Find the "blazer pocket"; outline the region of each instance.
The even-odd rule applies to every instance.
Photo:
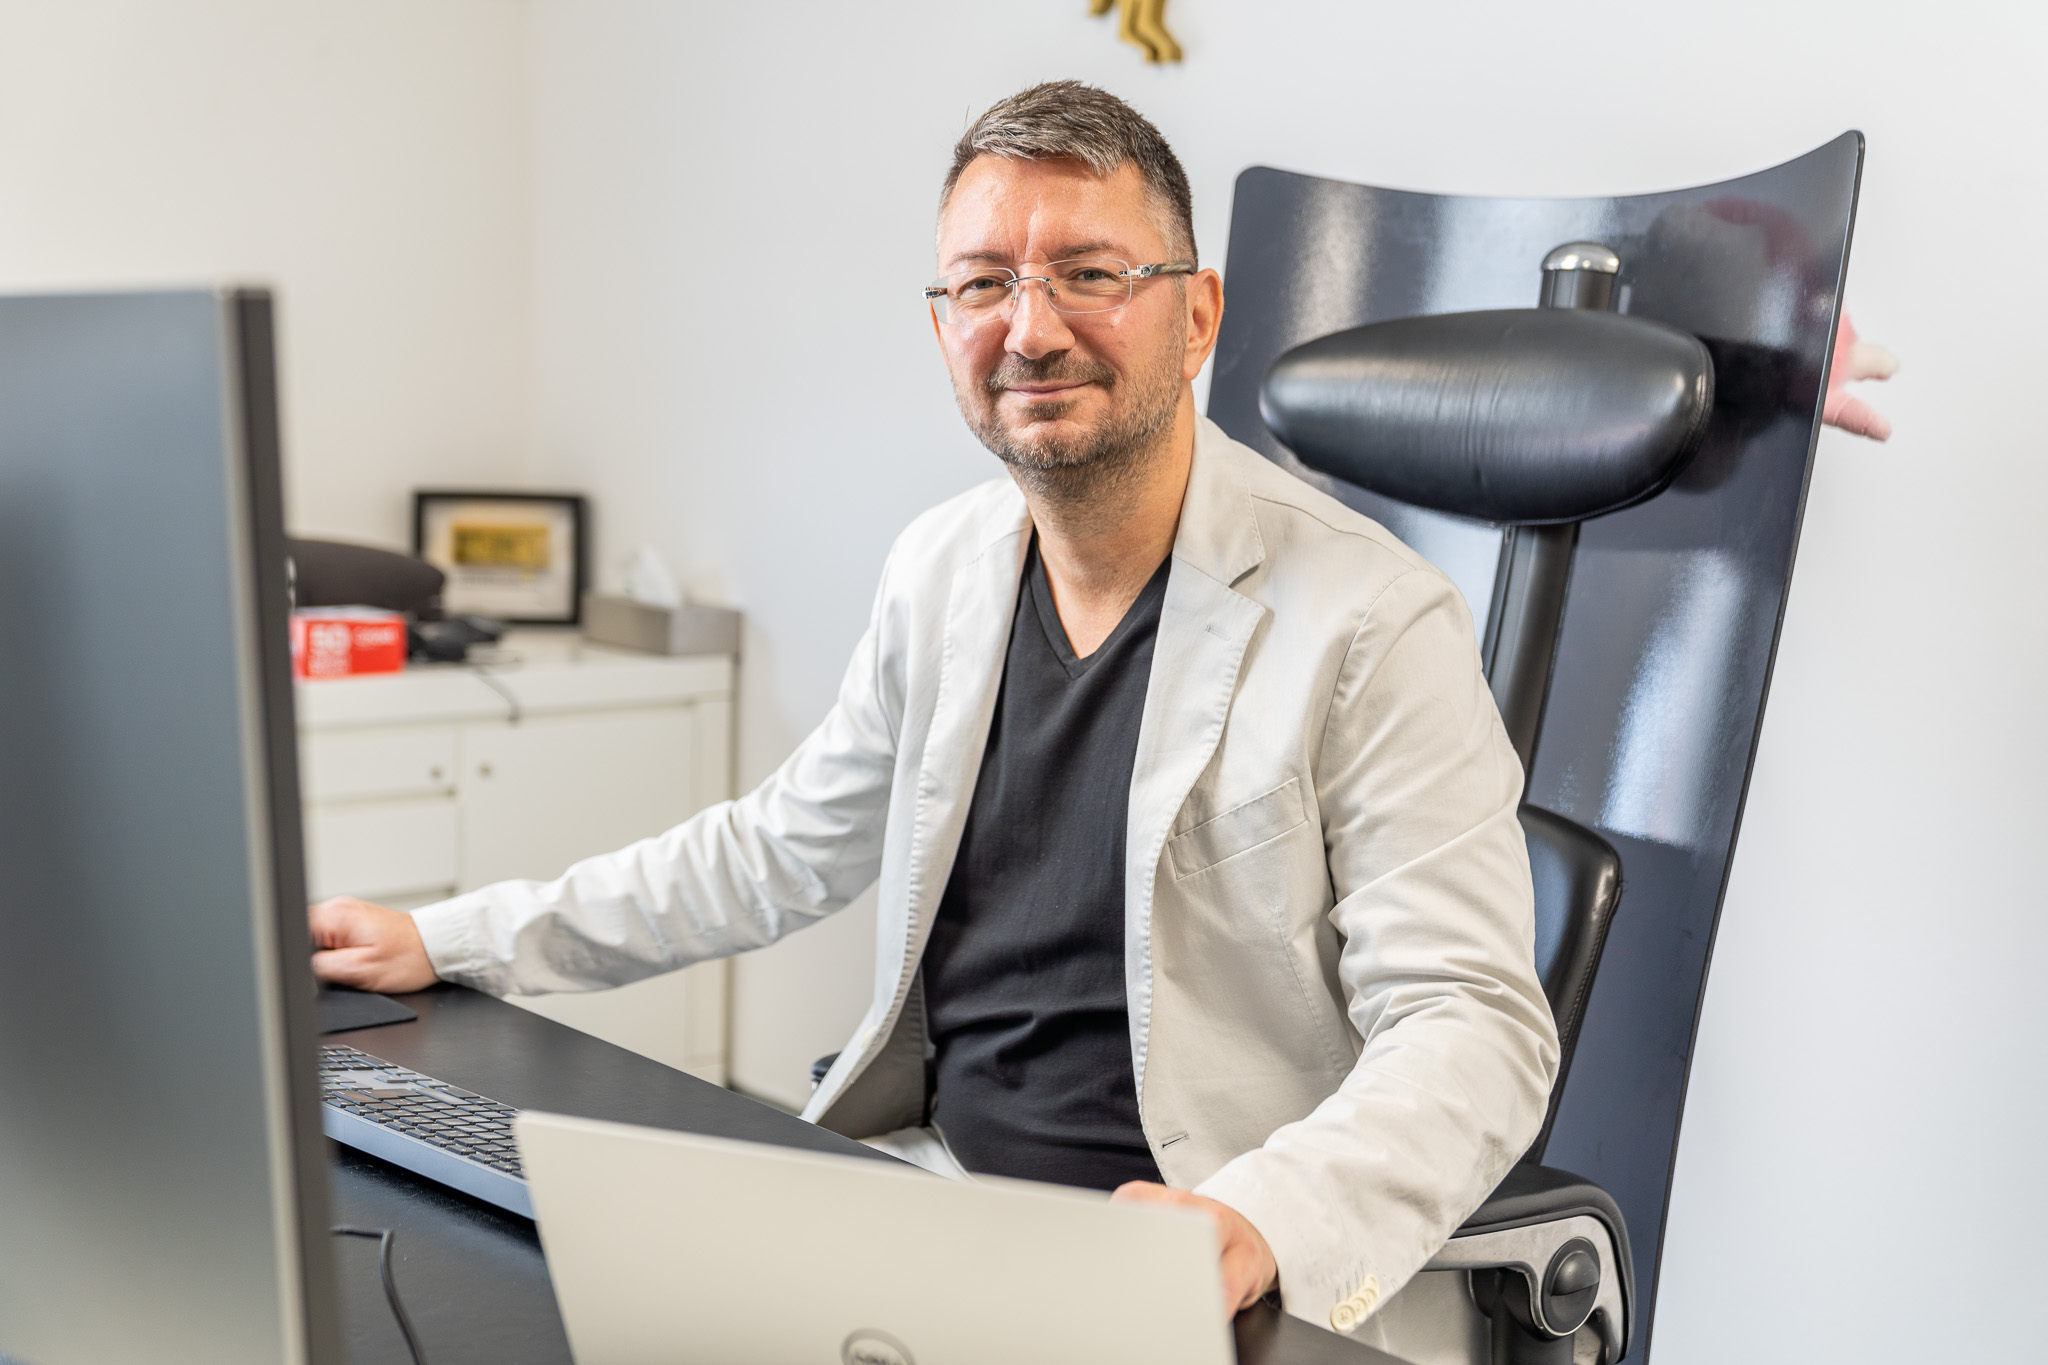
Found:
[[[1297,778],[1169,839],[1165,850],[1176,882],[1284,834],[1307,819]]]

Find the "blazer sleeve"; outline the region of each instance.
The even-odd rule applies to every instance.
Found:
[[[1342,941],[1336,971],[1361,1051],[1341,1085],[1304,1118],[1276,1129],[1262,1146],[1236,1157],[1197,1189],[1243,1212],[1274,1248],[1286,1309],[1311,1321],[1348,1330],[1416,1273],[1507,1172],[1537,1134],[1558,1063],[1558,1036],[1533,963],[1533,896],[1526,848],[1517,817],[1523,776],[1479,667],[1470,618],[1453,585],[1432,570],[1418,568],[1401,574],[1378,595],[1361,620],[1337,677],[1315,773],[1335,905],[1329,915]]]
[[[748,796],[714,805],[656,837],[575,864],[553,882],[505,881],[417,910],[413,916],[439,976],[498,995],[591,990],[615,986],[773,942],[841,908],[871,885],[878,875],[896,748],[902,691],[891,680],[889,572],[886,566],[868,627],[851,659],[832,710],[778,770]]]

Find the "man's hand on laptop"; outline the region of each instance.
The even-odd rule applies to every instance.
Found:
[[[369,991],[400,993],[427,988],[438,980],[411,915],[344,895],[311,906],[308,913],[313,944],[312,969],[318,980]]]
[[[1277,1263],[1268,1242],[1252,1223],[1227,1204],[1186,1191],[1151,1182],[1136,1181],[1119,1186],[1112,1195],[1113,1202],[1144,1202],[1179,1206],[1206,1213],[1216,1225],[1227,1312],[1232,1316],[1254,1303],[1277,1285]]]

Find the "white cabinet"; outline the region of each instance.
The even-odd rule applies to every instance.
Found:
[[[317,900],[341,893],[408,906],[451,895],[460,881],[458,849],[460,822],[456,799],[452,795],[440,798],[351,802],[308,807],[305,825],[310,894]]]
[[[335,802],[384,797],[444,795],[454,792],[456,773],[456,734],[445,726],[402,725],[385,728],[344,730],[308,733],[301,740],[301,786],[306,801]]]
[[[431,666],[397,675],[305,682],[297,691],[309,885],[315,899],[345,893],[408,909],[502,879],[551,879],[576,861],[660,832],[730,794],[733,663],[729,657],[660,658],[603,649],[570,637],[533,632],[508,637],[506,653],[518,662],[482,669]],[[520,998],[512,1002],[721,1084],[728,1069],[729,971],[721,961],[619,989],[589,994]]]
[[[687,706],[534,717],[519,725],[469,724],[461,732],[463,799],[461,864],[465,888],[511,878],[552,878],[577,859],[663,831],[694,811],[694,716]]]

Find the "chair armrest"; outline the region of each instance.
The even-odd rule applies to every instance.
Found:
[[[1514,1169],[1428,1265],[1429,1270],[1511,1271],[1514,1277],[1495,1277],[1489,1290],[1475,1273],[1474,1298],[1494,1317],[1491,1295],[1533,1339],[1569,1339],[1581,1324],[1591,1321],[1602,1340],[1602,1360],[1610,1365],[1621,1358],[1631,1335],[1634,1285],[1626,1225],[1618,1206],[1603,1188],[1567,1172],[1526,1163]]]

